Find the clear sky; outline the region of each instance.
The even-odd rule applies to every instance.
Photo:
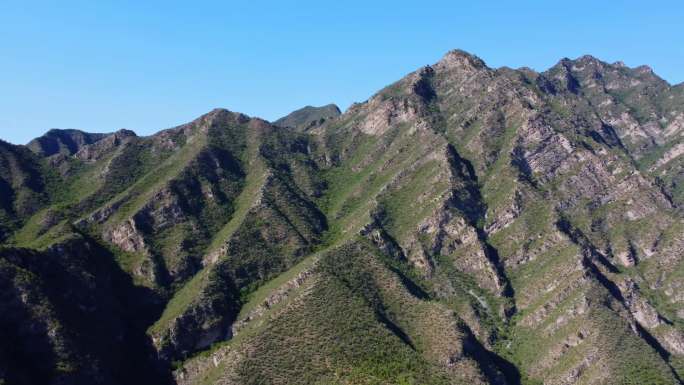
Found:
[[[0,138],[22,144],[51,128],[73,128],[102,133],[126,127],[144,135],[189,121],[213,108],[222,107],[271,120],[303,106],[336,103],[344,110],[352,102],[365,100],[377,90],[421,66],[435,62],[449,49],[461,48],[479,56],[491,66],[530,67],[542,71],[563,58],[591,54],[609,62],[621,60],[631,67],[646,63],[672,84],[684,82],[684,1],[438,1],[229,1],[63,1],[0,0]]]

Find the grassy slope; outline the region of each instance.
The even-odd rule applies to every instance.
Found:
[[[434,384],[465,383],[465,378],[449,378],[430,358],[425,345],[420,346],[418,351],[387,327],[388,317],[395,320],[416,335],[416,342],[420,342],[418,329],[407,327],[412,323],[416,326],[413,312],[420,306],[431,306],[427,301],[423,304],[401,287],[394,287],[399,279],[364,246],[360,243],[349,243],[322,253],[314,276],[301,287],[297,293],[261,317],[269,318],[269,322],[260,322],[234,340],[216,348],[248,349],[251,353],[239,362],[234,374],[243,383],[287,383],[293,379],[302,384],[326,383],[347,384],[406,384],[417,383]],[[225,375],[228,361],[204,374],[200,382],[209,384]],[[300,270],[301,265],[286,273],[290,277]],[[278,287],[274,282],[267,287]],[[259,301],[258,295],[252,300]]]
[[[224,226],[212,237],[213,239],[207,248],[207,253],[216,252],[219,247],[225,244],[244,221],[250,209],[259,195],[267,176],[267,172],[263,160],[258,154],[259,139],[255,132],[247,132],[247,145],[243,160],[246,165],[246,177],[243,188],[235,200],[233,213]],[[161,317],[149,328],[149,332],[153,334],[159,333],[167,327],[172,320],[182,314],[194,301],[199,299],[202,291],[207,285],[212,265],[209,265],[196,274],[193,278],[177,291],[168,303]]]
[[[520,216],[511,225],[488,239],[505,260],[520,250],[534,254],[534,259],[507,272],[518,298],[519,312],[508,325],[488,308],[498,301],[452,267],[454,257],[436,256],[440,266],[433,281],[449,282],[455,290],[452,298],[420,302],[407,314],[403,300],[394,295],[407,288],[382,289],[392,285],[388,265],[376,266],[377,260],[338,248],[325,254],[315,280],[298,289],[295,295],[265,314],[268,321],[251,324],[238,338],[221,346],[250,347],[252,353],[235,370],[248,381],[282,382],[295,377],[311,384],[322,377],[334,383],[410,383],[422,378],[426,383],[447,381],[432,360],[430,333],[435,324],[423,325],[414,313],[430,313],[443,306],[458,312],[476,306],[483,327],[500,335],[495,349],[523,369],[523,383],[536,384],[543,378],[560,377],[592,356],[621,378],[611,378],[616,383],[666,383],[673,380],[670,371],[653,349],[630,332],[607,290],[593,281],[571,288],[575,280],[582,280],[582,272],[574,269],[582,250],[576,245],[554,239],[556,215],[548,199],[556,199],[559,186],[582,169],[578,167],[537,191],[521,182],[511,164],[510,150],[518,125],[509,124],[491,144],[500,154],[492,164],[484,165],[472,148],[486,122],[475,121],[463,135],[446,134],[452,144],[483,172],[479,187],[490,215],[506,208],[515,189],[523,191],[527,200]],[[381,138],[348,132],[342,121],[338,130],[330,129],[333,150],[342,155],[343,162],[322,172],[329,188],[316,201],[331,222],[323,248],[333,248],[353,239],[377,204],[384,209],[386,231],[397,240],[407,239],[420,221],[434,211],[448,186],[434,180],[439,174],[439,164],[420,160],[447,141],[410,135],[404,126],[394,127]],[[151,173],[147,173],[118,197],[132,197],[111,220],[120,220],[139,209],[157,189],[179,174],[183,166],[197,154],[197,142],[184,147]],[[608,234],[592,231],[592,225],[625,208],[618,204],[592,211],[581,208],[570,213],[572,224],[586,233],[591,241],[622,244],[654,223],[652,217],[630,224],[617,223]],[[236,202],[233,216],[214,236],[209,250],[216,250],[232,237],[249,216],[252,204],[268,173],[261,159],[252,155],[246,182]],[[189,307],[208,283],[209,271],[204,269],[178,291],[150,332],[157,332]],[[266,296],[319,257],[309,256],[304,261],[257,289],[247,299],[240,312],[243,316]],[[44,211],[33,217],[17,236],[18,241],[42,247],[50,243],[50,233],[35,241]],[[553,362],[545,361],[563,342],[584,328],[600,332],[567,350]],[[644,293],[661,312],[676,320],[676,309],[660,291],[644,289]],[[523,322],[568,289],[569,293],[550,309],[540,323],[530,326]],[[636,268],[621,271],[632,277],[653,275],[661,266],[646,260]],[[586,296],[593,302],[587,313],[577,317],[564,315]],[[82,182],[95,173],[95,168],[84,171],[72,189],[88,195],[94,190]],[[405,275],[432,295],[435,288],[405,265]],[[388,317],[409,336],[410,344],[380,321],[378,316]],[[667,274],[665,283],[681,278],[681,263]],[[586,379],[603,375],[593,366],[585,373]],[[206,376],[218,378],[225,367],[220,366]],[[679,227],[673,226],[667,230],[676,237]],[[586,145],[598,149],[598,144],[586,139]],[[554,324],[560,319],[568,321],[555,329]],[[424,186],[434,187],[426,198]],[[641,162],[652,162],[656,155]],[[566,282],[554,286],[558,279]]]

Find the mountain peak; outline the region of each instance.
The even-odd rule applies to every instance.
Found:
[[[585,55],[573,59],[566,57],[559,60],[552,68],[564,69],[570,71],[578,71],[583,70],[588,67],[593,69],[600,70],[611,65],[606,63],[595,57],[586,53]]]
[[[299,130],[305,131],[312,128],[320,125],[327,120],[333,119],[339,116],[341,112],[338,106],[332,103],[320,107],[316,107],[308,105],[304,107],[294,111],[287,115],[273,122],[276,126],[293,128]]]
[[[599,59],[594,56],[589,54],[585,54],[575,60],[575,61],[587,63],[602,63]]]
[[[128,136],[132,137],[136,137],[137,135],[134,131],[127,129],[122,128],[113,133],[113,135],[115,135],[119,137],[128,137]]]
[[[448,69],[482,69],[487,68],[486,63],[478,57],[463,50],[457,49],[449,51],[436,63],[435,67],[440,67]]]
[[[109,133],[89,133],[74,129],[59,129],[53,128],[40,137],[34,139],[26,145],[30,150],[39,155],[45,157],[61,153],[72,155],[79,151],[82,147],[96,142],[110,135]]]
[[[234,112],[224,108],[215,108],[196,119],[193,123],[198,124],[202,126],[212,126],[223,123],[227,122],[231,122],[241,124],[248,122],[251,118],[244,114],[238,112]]]
[[[654,72],[652,68],[650,66],[646,65],[641,65],[633,69],[639,74],[650,74],[648,75],[654,74]]]

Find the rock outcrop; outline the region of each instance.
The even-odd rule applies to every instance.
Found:
[[[142,138],[125,129],[112,134],[89,134],[72,130],[54,130],[25,146],[0,144],[0,341],[0,383],[106,383],[251,384],[330,383],[521,384],[682,383],[684,355],[684,285],[682,281],[684,179],[684,88],[666,83],[649,68],[606,63],[590,56],[562,60],[546,71],[489,67],[475,56],[456,49],[432,65],[422,67],[341,114],[336,105],[303,108],[274,123],[218,108],[191,122]]]

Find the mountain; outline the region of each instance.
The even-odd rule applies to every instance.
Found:
[[[88,133],[72,129],[60,130],[62,129],[52,129],[42,136],[33,140],[27,144],[28,148],[35,153],[42,156],[51,156],[57,154],[73,155],[84,146],[92,144],[108,136],[108,134]]]
[[[276,126],[293,128],[300,131],[305,131],[321,125],[327,121],[337,117],[342,113],[335,104],[329,104],[325,106],[317,107],[307,106],[292,112],[286,116],[279,119],[274,122]]]
[[[25,147],[11,144],[0,140],[0,241],[6,240],[21,224],[23,218],[29,217],[41,206],[47,203],[48,199],[47,191],[50,178],[47,169],[40,159]]]
[[[673,87],[644,66],[633,68],[592,58],[564,59],[544,73],[528,69],[490,68],[478,57],[456,49],[434,64],[417,70],[340,114],[336,106],[303,108],[274,123],[218,108],[191,122],[144,138],[125,130],[111,134],[59,133],[58,145],[18,146],[0,142],[0,188],[3,242],[0,257],[0,341],[0,379],[7,384],[53,383],[58,384],[321,384],[677,384],[684,374],[684,261],[683,175],[684,95],[681,85]]]

